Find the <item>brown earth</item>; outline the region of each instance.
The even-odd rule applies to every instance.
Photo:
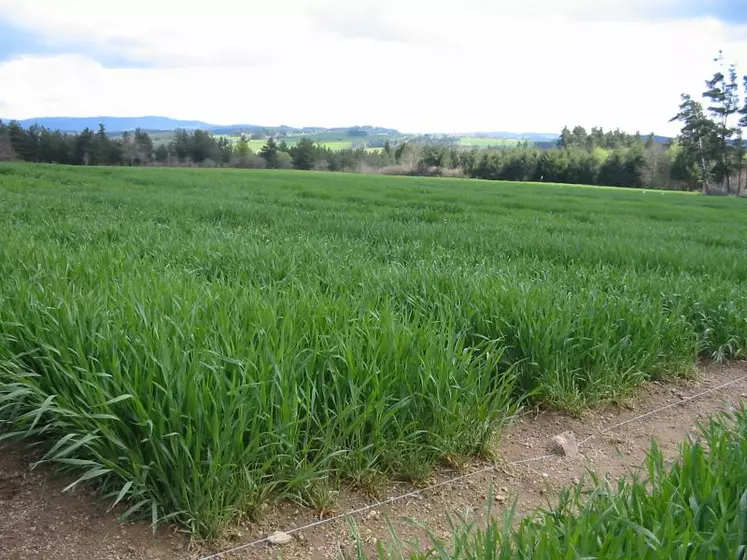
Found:
[[[716,390],[718,386],[747,375],[747,363],[704,366],[698,380],[648,384],[621,406],[596,409],[576,418],[552,412],[521,415],[504,434],[496,449],[500,459],[494,464],[474,462],[454,470],[442,469],[429,483],[440,485],[392,503],[366,510],[354,517],[362,536],[371,547],[378,539],[388,540],[388,519],[403,538],[422,540],[424,534],[402,518],[425,522],[441,537],[449,537],[447,514],[477,515],[484,509],[492,487],[496,496],[494,511],[498,513],[518,497],[517,508],[520,514],[547,504],[559,489],[580,482],[589,469],[616,477],[642,465],[653,437],[667,457],[676,455],[678,445],[703,419],[747,401],[747,379]],[[193,543],[173,529],[161,529],[154,535],[147,524],[122,524],[90,490],[61,491],[72,479],[55,475],[48,467],[29,468],[39,454],[17,445],[0,446],[0,559],[92,560],[197,559],[260,539],[276,530],[293,532],[292,542],[278,547],[265,542],[221,557],[236,559],[258,559],[271,558],[324,560],[338,557],[353,544],[347,519],[339,519],[305,530],[296,529],[319,520],[319,514],[292,504],[280,504],[270,509],[261,522],[232,529],[223,541],[209,546]],[[549,454],[547,446],[553,436],[571,430],[581,445],[577,457],[552,456],[538,461],[515,463]],[[370,505],[376,501],[353,491],[342,491],[336,502],[333,515]],[[417,490],[405,484],[390,483],[379,491],[381,501]],[[667,405],[674,406],[641,419],[636,418]],[[456,482],[446,481],[469,473],[478,473]],[[691,400],[685,399],[708,390],[714,391]],[[630,420],[625,426],[609,428]]]

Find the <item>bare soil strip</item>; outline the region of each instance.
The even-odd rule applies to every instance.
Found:
[[[499,495],[494,511],[499,512],[517,499],[520,514],[546,504],[561,488],[580,482],[589,469],[615,478],[642,465],[652,438],[657,440],[665,456],[675,457],[679,443],[709,416],[747,401],[747,380],[603,433],[611,426],[747,375],[747,363],[703,366],[698,380],[648,384],[620,407],[611,406],[587,412],[580,419],[553,412],[522,416],[507,430],[498,446],[499,468],[364,513],[356,518],[361,534],[372,547],[377,539],[388,539],[387,519],[391,520],[398,533],[406,538],[421,538],[423,534],[402,518],[410,518],[427,524],[444,537],[449,535],[447,514],[479,514],[485,506],[492,486]],[[154,535],[147,524],[120,524],[94,493],[82,490],[60,493],[71,480],[53,475],[49,468],[28,469],[38,455],[20,446],[6,445],[0,451],[0,559],[93,560],[195,559],[258,539],[276,530],[288,531],[318,520],[320,514],[288,503],[271,507],[260,523],[241,525],[230,532],[222,542],[209,546],[192,546],[187,537],[165,527]],[[335,558],[352,544],[347,521],[338,520],[298,533],[283,547],[265,544],[230,555],[224,558],[257,559],[272,558],[321,560]],[[508,466],[513,462],[545,455],[552,436],[571,430],[580,443],[590,436],[596,436],[582,445],[576,457],[560,457]],[[375,499],[347,490],[340,495],[330,516],[371,504]],[[455,470],[443,469],[430,482],[438,482],[485,468],[489,464],[474,462]],[[380,501],[414,490],[411,485],[391,483],[380,490]]]

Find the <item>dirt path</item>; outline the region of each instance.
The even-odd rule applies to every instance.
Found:
[[[615,477],[642,465],[652,437],[656,438],[665,456],[675,456],[678,444],[694,429],[697,422],[747,400],[747,379],[604,433],[610,427],[747,375],[747,362],[722,366],[707,366],[698,381],[681,381],[674,384],[651,383],[626,402],[626,408],[611,407],[588,412],[582,419],[555,413],[522,416],[508,429],[499,445],[499,467],[355,516],[362,536],[371,544],[388,537],[387,517],[406,539],[423,536],[400,518],[407,517],[424,522],[446,538],[449,534],[446,513],[479,513],[485,505],[491,485],[507,499],[494,505],[497,513],[518,496],[520,514],[546,503],[559,489],[578,482],[589,468]],[[258,524],[237,528],[220,544],[199,550],[190,545],[186,537],[165,529],[153,536],[147,524],[119,524],[95,496],[83,492],[59,493],[70,480],[51,476],[49,469],[28,470],[33,454],[16,446],[0,447],[0,559],[92,560],[194,559],[261,538],[276,530],[289,531],[318,520],[318,514],[289,504],[280,504]],[[324,560],[334,558],[351,545],[347,520],[339,520],[296,533],[291,543],[279,547],[264,543],[224,557],[235,559],[257,559],[272,558]],[[572,458],[554,456],[541,461],[510,464],[547,454],[546,444],[554,435],[572,430],[579,441],[595,436],[581,446],[579,455]],[[342,492],[334,512],[343,513],[372,503],[372,499],[350,492]],[[440,482],[490,466],[486,462],[464,465],[459,472],[444,470],[430,482]],[[414,490],[406,485],[393,484],[381,491],[382,500]]]

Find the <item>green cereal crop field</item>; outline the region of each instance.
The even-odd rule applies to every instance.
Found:
[[[175,523],[201,536],[214,536],[239,515],[255,516],[270,497],[289,497],[312,506],[340,482],[360,484],[380,474],[423,480],[440,458],[486,454],[504,418],[525,400],[572,410],[617,397],[650,377],[691,374],[697,358],[747,358],[747,200],[625,189],[262,170],[91,168],[2,163],[0,167],[0,429],[7,437],[43,443],[47,460],[97,482],[110,500],[127,502],[131,514]]]

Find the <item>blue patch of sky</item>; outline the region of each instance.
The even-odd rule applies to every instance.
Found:
[[[660,9],[654,9],[656,16],[668,19],[673,18],[679,19],[684,18],[714,17],[728,24],[740,25],[747,24],[747,0],[682,0],[675,5]]]
[[[714,3],[713,15],[726,22],[740,24],[747,24],[747,2],[744,0],[720,0]]]
[[[141,60],[137,60],[119,53],[114,49],[108,49],[99,45],[88,44],[84,41],[57,41],[43,34],[32,31],[16,25],[0,18],[0,61],[12,59],[25,55],[48,55],[77,54],[91,58],[97,61],[106,68],[145,68],[152,67],[151,63]]]

